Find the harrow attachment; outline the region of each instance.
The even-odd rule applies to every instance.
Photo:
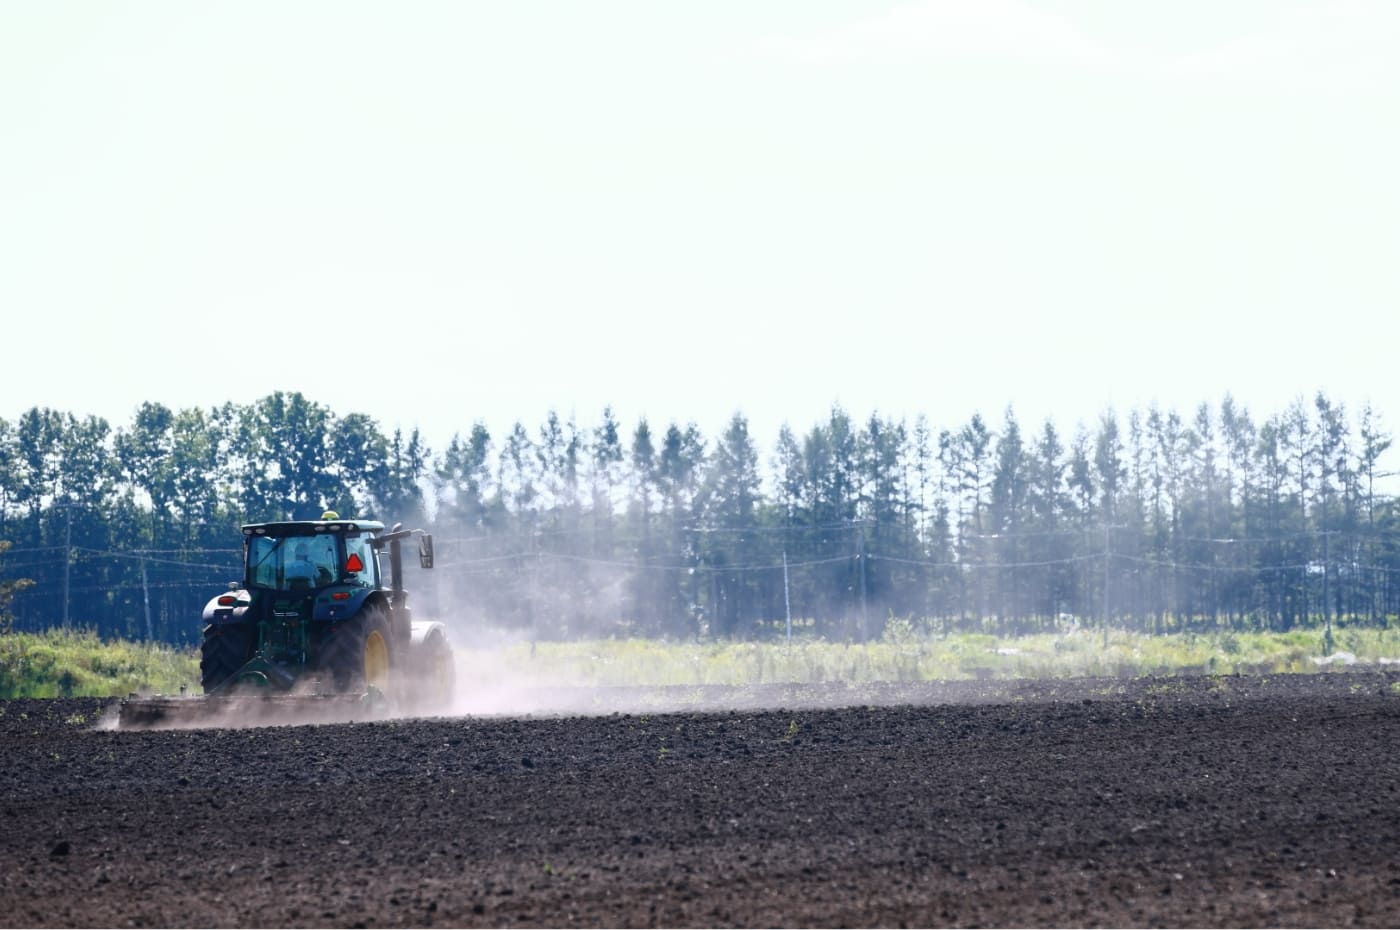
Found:
[[[120,702],[117,720],[118,729],[126,730],[153,729],[236,728],[356,722],[386,719],[394,713],[389,703],[377,690],[372,689],[362,694],[291,694],[269,691],[263,693],[249,692],[202,696],[132,695]]]

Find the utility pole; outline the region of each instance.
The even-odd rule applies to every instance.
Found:
[[[72,521],[71,516],[73,504],[67,501],[64,505],[66,516],[66,523],[64,560],[63,628],[67,629],[70,625],[70,582],[72,555],[71,540]]]
[[[1385,478],[1392,477],[1400,473],[1392,471],[1380,473],[1368,472],[1367,501],[1367,554],[1368,564],[1374,566],[1376,561],[1375,510],[1374,497],[1374,482],[1376,478]],[[1377,588],[1374,579],[1367,586],[1368,618],[1374,624],[1378,617],[1377,596]]]
[[[1330,570],[1330,539],[1331,533],[1323,530],[1324,548],[1323,570],[1324,574],[1323,585],[1323,608],[1325,624],[1325,649],[1329,656],[1333,651],[1333,641],[1329,582]]]
[[[790,602],[788,564],[785,548],[782,555],[783,563],[784,597],[785,601],[786,625],[786,640],[789,645],[791,643],[792,635],[792,623]]]
[[[144,550],[139,553],[141,557],[140,561],[146,631],[148,642],[154,641],[152,617],[150,604],[148,579],[145,552]]]
[[[866,562],[864,544],[863,521],[858,521],[856,525],[857,537],[857,558],[859,574],[860,616],[860,640],[865,643],[868,633],[867,615]]]
[[[1110,602],[1109,593],[1111,549],[1110,544],[1110,526],[1105,522],[1104,527],[1104,571],[1103,594],[1103,648],[1107,650],[1109,631],[1108,632]]]

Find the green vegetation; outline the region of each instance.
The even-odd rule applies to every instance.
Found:
[[[1322,631],[1152,635],[1112,631],[1105,649],[1100,631],[1001,638],[978,633],[921,638],[896,625],[897,632],[876,643],[848,644],[809,640],[787,644],[723,643],[692,644],[633,639],[521,644],[497,650],[458,650],[460,660],[472,670],[468,679],[487,688],[525,678],[547,686],[692,686],[901,681],[1251,673],[1266,674],[1315,672],[1324,667],[1313,660],[1324,656]],[[172,693],[198,682],[198,652],[157,644],[102,640],[91,631],[56,631],[0,636],[0,698],[122,695],[135,691]],[[1367,664],[1400,659],[1400,629],[1345,629],[1334,633],[1337,647]],[[790,740],[798,731],[794,721],[785,737]]]
[[[648,640],[620,640],[525,644],[494,651],[458,650],[472,669],[472,679],[488,687],[526,677],[537,682],[569,686],[689,686],[892,681],[1254,673],[1263,674],[1315,672],[1323,667],[1313,660],[1323,656],[1323,632],[1186,634],[1152,635],[1112,631],[1105,649],[1100,631],[1084,631],[1068,634],[1001,638],[977,633],[922,639],[903,636],[857,645],[804,640],[790,645],[743,643],[679,644]],[[1400,630],[1354,629],[1336,633],[1337,647],[1355,655],[1360,663],[1400,658]]]
[[[0,698],[85,696],[90,697],[117,696],[136,691],[176,692],[181,685],[195,684],[199,681],[197,653],[164,645],[103,640],[90,631],[52,630],[41,634],[14,633],[0,637]]]

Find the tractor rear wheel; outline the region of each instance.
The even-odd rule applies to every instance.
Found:
[[[350,693],[374,688],[382,694],[387,694],[395,675],[396,657],[393,653],[387,618],[381,609],[371,608],[341,627],[326,644],[322,666],[330,672],[338,691]]]
[[[209,624],[205,629],[202,643],[200,665],[202,690],[207,694],[221,686],[252,657],[255,644],[255,632],[250,623],[229,623],[225,624]]]

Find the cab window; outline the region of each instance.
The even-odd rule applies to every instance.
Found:
[[[346,548],[345,557],[345,569],[341,574],[342,579],[348,583],[371,588],[377,587],[377,578],[376,574],[377,564],[374,551],[370,544],[369,533],[358,536],[346,536],[345,541]],[[360,568],[358,572],[350,571],[357,563]]]
[[[264,536],[254,536],[248,540],[248,585],[269,588],[277,588],[281,566],[281,560],[277,554],[283,540]]]
[[[333,536],[319,534],[314,536],[280,537],[253,536],[249,541],[248,558],[248,581],[249,585],[285,591],[315,590],[335,580],[337,565],[336,541]]]

